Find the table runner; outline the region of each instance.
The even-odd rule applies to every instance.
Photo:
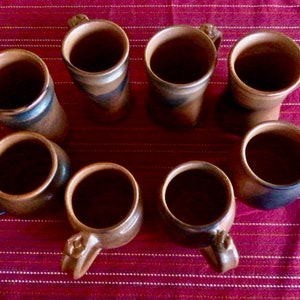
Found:
[[[226,131],[216,122],[215,109],[217,101],[227,86],[227,59],[229,51],[235,41],[246,33],[259,29],[273,29],[283,32],[299,43],[300,39],[300,6],[298,0],[242,1],[217,0],[207,1],[177,1],[173,0],[133,1],[94,0],[84,1],[67,0],[63,1],[11,0],[2,0],[0,4],[0,49],[21,48],[29,50],[37,54],[46,62],[54,81],[56,93],[71,122],[68,138],[62,146],[72,159],[73,172],[88,164],[99,161],[109,161],[121,164],[130,170],[136,178],[141,188],[145,207],[145,220],[141,231],[133,241],[119,249],[103,250],[85,276],[76,281],[60,271],[60,260],[65,241],[72,233],[63,209],[45,215],[35,219],[19,219],[7,214],[0,216],[0,299],[27,299],[34,298],[53,299],[277,299],[300,299],[300,230],[299,200],[283,208],[267,212],[249,208],[237,199],[237,209],[235,221],[231,231],[240,255],[239,267],[224,274],[219,274],[210,269],[198,250],[182,248],[173,244],[160,228],[156,206],[157,198],[164,178],[169,171],[178,164],[190,160],[206,160],[222,167],[232,146],[241,138],[231,132]],[[185,131],[167,130],[155,124],[146,112],[147,82],[143,60],[143,52],[148,39],[160,29],[173,24],[188,24],[195,27],[208,22],[214,24],[223,32],[223,40],[219,52],[218,62],[206,94],[207,107],[203,118],[195,128]],[[124,28],[130,40],[130,81],[134,106],[127,118],[111,125],[100,124],[87,117],[86,98],[73,84],[61,60],[60,51],[61,40],[67,31],[67,19],[81,12],[92,18],[104,18],[115,22]],[[300,126],[300,88],[286,99],[282,105],[280,118]],[[7,130],[1,125],[0,132],[1,137],[8,134]]]

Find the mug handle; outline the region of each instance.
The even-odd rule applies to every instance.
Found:
[[[95,234],[83,231],[74,235],[66,241],[62,256],[61,265],[61,270],[71,275],[73,279],[77,279],[83,276],[87,271],[101,250],[100,242],[98,238]]]
[[[203,255],[212,268],[218,272],[222,273],[234,268],[238,266],[239,261],[239,257],[238,252],[234,243],[231,237],[227,232],[223,231],[217,232],[212,241],[210,246],[205,248],[201,249]]]
[[[84,14],[78,14],[76,15],[75,15],[71,18],[68,20],[68,25],[69,29],[70,29],[78,25],[89,21],[89,18]]]
[[[222,32],[218,30],[215,26],[209,23],[204,23],[206,24],[202,24],[199,28],[199,30],[203,32],[212,40],[215,45],[217,51],[221,43],[222,37]]]

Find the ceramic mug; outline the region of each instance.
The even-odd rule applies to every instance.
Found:
[[[139,187],[134,177],[128,170],[121,166],[113,163],[104,162],[102,163],[96,163],[85,167],[75,174],[68,184],[65,194],[65,204],[68,218],[71,225],[77,233],[70,238],[66,242],[61,263],[62,271],[69,273],[75,279],[82,277],[87,271],[100,251],[104,249],[116,248],[128,243],[136,236],[140,229],[143,217],[143,211],[141,197]]]
[[[234,148],[232,152],[228,168],[230,177],[233,185],[236,197],[252,207],[267,210],[281,207],[290,203],[300,196],[300,129],[296,126],[288,122],[276,120],[263,122],[248,131],[243,138]]]
[[[162,187],[160,203],[160,212],[166,231],[172,240],[182,246],[192,248],[200,248],[204,256],[212,267],[219,272],[225,272],[233,268],[237,267],[239,259],[238,253],[233,241],[228,233],[234,220],[235,214],[235,201],[233,189],[230,181],[224,172],[216,166],[207,162],[201,161],[191,161],[182,164],[173,169],[167,176]]]
[[[154,35],[149,41],[146,47],[144,57],[149,83],[150,94],[147,106],[152,117],[161,124],[168,127],[191,127],[197,124],[203,101],[203,95],[205,91],[216,64],[217,56],[217,50],[220,44],[222,34],[212,24],[204,24],[200,28],[196,28],[186,25],[177,25],[165,28]]]
[[[228,58],[229,82],[229,89],[234,101],[241,107],[245,109],[240,112],[249,125],[248,128],[264,121],[273,120],[278,120],[280,113],[280,106],[284,99],[300,85],[300,46],[289,37],[279,32],[270,30],[262,30],[248,34],[237,41],[231,50]]]
[[[89,20],[87,16],[83,15],[77,15],[68,21],[70,29],[64,38],[62,44],[62,58],[74,82],[92,101],[93,107],[92,111],[100,122],[110,122],[115,121],[125,116],[128,112],[130,105],[128,74],[129,41],[127,35],[121,27],[111,21],[100,19]]]
[[[68,130],[68,120],[64,111],[58,101],[55,94],[53,82],[46,65],[40,57],[29,51],[21,49],[8,49],[0,52],[0,121],[13,130],[27,130],[39,133],[56,142],[62,142],[66,137]]]
[[[7,136],[0,141],[0,207],[5,211],[17,216],[25,217],[39,213],[55,206],[59,202],[62,191],[70,175],[70,161],[67,154],[58,145],[39,134],[32,132],[21,131]]]

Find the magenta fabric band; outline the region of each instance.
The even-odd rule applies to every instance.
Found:
[[[217,102],[227,85],[227,60],[229,52],[235,41],[249,32],[260,29],[273,29],[285,33],[299,43],[300,39],[300,5],[298,0],[244,1],[216,0],[190,1],[168,0],[120,1],[107,0],[97,1],[55,0],[51,1],[21,0],[2,0],[0,4],[0,49],[23,48],[38,54],[46,63],[53,78],[57,96],[70,120],[70,131],[67,139],[62,146],[71,157],[74,172],[88,164],[99,161],[110,161],[123,165],[131,171],[141,187],[145,209],[145,220],[141,231],[133,241],[119,249],[103,250],[85,276],[76,281],[60,271],[60,261],[65,242],[72,232],[63,209],[36,219],[18,219],[8,214],[0,215],[0,299],[7,299],[192,299],[300,299],[300,200],[285,207],[272,211],[260,211],[247,206],[237,199],[237,210],[234,224],[230,231],[240,255],[239,267],[222,275],[214,272],[197,249],[186,249],[173,244],[160,227],[157,209],[157,197],[164,179],[168,172],[177,165],[188,160],[206,160],[222,167],[227,161],[228,154],[239,137],[222,129],[216,121],[214,113]],[[197,27],[204,23],[211,23],[224,33],[217,64],[206,93],[205,116],[195,128],[181,132],[168,130],[155,124],[147,113],[145,106],[147,95],[147,81],[143,58],[145,46],[150,37],[160,29],[173,24],[186,24]],[[77,13],[84,13],[90,18],[108,19],[120,25],[127,32],[130,42],[130,59],[129,76],[134,106],[127,118],[116,123],[107,125],[100,124],[89,118],[86,98],[74,85],[62,61],[60,51],[61,42],[67,30],[67,20]],[[300,88],[287,98],[282,105],[280,118],[300,126]],[[9,133],[1,124],[0,138]]]

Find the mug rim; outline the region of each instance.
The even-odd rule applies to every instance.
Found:
[[[181,88],[190,88],[202,83],[206,81],[213,73],[217,58],[217,50],[212,40],[201,30],[196,27],[184,24],[176,24],[178,25],[173,25],[165,27],[156,32],[148,41],[145,48],[144,53],[144,61],[146,68],[148,74],[157,81],[166,86]],[[153,52],[150,57],[149,50],[152,43],[157,39],[168,31],[176,30],[183,28],[187,31],[193,32],[199,34],[206,39],[211,46],[214,51],[214,61],[210,63],[207,72],[202,77],[190,82],[184,83],[176,83],[169,81],[165,80],[160,77],[152,70],[150,62],[152,56],[155,50]],[[164,40],[160,45],[164,44],[165,42]]]
[[[16,59],[11,61],[9,64],[13,62],[21,61],[24,57],[28,57],[32,59],[36,63],[40,66],[43,74],[44,75],[43,86],[37,97],[33,101],[26,105],[18,107],[11,109],[6,109],[0,108],[0,114],[2,114],[9,117],[18,114],[26,112],[32,109],[40,104],[43,100],[49,86],[52,80],[47,66],[43,59],[36,54],[28,50],[23,49],[19,48],[13,48],[9,49],[5,49],[0,51],[0,60],[2,55],[15,55]]]
[[[248,85],[242,80],[240,78],[236,72],[235,65],[236,60],[239,54],[238,53],[233,61],[233,56],[238,49],[238,47],[245,41],[249,39],[254,39],[259,35],[266,34],[275,36],[279,36],[281,40],[285,40],[293,47],[298,50],[300,58],[300,47],[292,38],[281,32],[275,30],[269,29],[264,29],[260,30],[256,30],[249,33],[239,38],[234,44],[231,49],[229,53],[228,60],[228,69],[231,76],[231,80],[238,82],[243,89],[247,89],[249,93],[251,93],[255,95],[259,94],[260,95],[268,96],[272,97],[278,95],[288,93],[296,88],[300,85],[300,72],[298,78],[284,88],[276,90],[266,91],[254,88]],[[240,51],[243,52],[248,47],[246,47]]]
[[[131,172],[124,167],[118,164],[109,162],[98,162],[91,164],[84,167],[74,174],[72,178],[69,181],[65,190],[65,198],[64,200],[69,220],[71,221],[71,225],[75,224],[77,230],[82,231],[86,231],[98,234],[106,233],[113,231],[117,231],[125,224],[129,222],[130,223],[133,216],[138,208],[140,199],[140,192],[138,184]],[[128,212],[124,215],[120,221],[112,225],[107,227],[99,228],[91,227],[79,220],[74,211],[72,203],[73,194],[80,183],[90,175],[101,170],[113,170],[121,172],[126,178],[131,185],[133,190],[133,197],[131,206]]]
[[[90,19],[86,21],[81,23],[80,23],[69,29],[69,30],[64,37],[62,41],[61,48],[61,52],[62,58],[68,67],[79,72],[85,76],[104,76],[108,75],[114,72],[125,64],[128,58],[130,45],[128,36],[123,28],[114,22],[104,19]],[[77,32],[88,26],[92,26],[97,23],[102,24],[108,24],[116,29],[120,35],[123,39],[124,43],[124,47],[122,55],[118,62],[109,68],[101,71],[92,72],[80,69],[73,64],[69,59],[70,55],[67,55],[66,46],[68,42],[72,35],[76,35]]]
[[[263,186],[268,187],[274,189],[281,190],[288,189],[299,184],[300,184],[300,178],[294,182],[289,183],[285,184],[275,184],[265,180],[258,176],[251,168],[248,162],[246,155],[246,150],[249,143],[254,137],[266,132],[272,132],[274,131],[273,127],[277,127],[274,129],[279,129],[281,128],[293,130],[294,134],[299,135],[299,142],[300,140],[300,130],[297,126],[286,121],[280,120],[273,121],[266,121],[259,124],[255,126],[246,133],[242,140],[240,151],[241,153],[241,162],[243,167],[245,171],[249,176],[253,178]]]
[[[215,165],[211,163],[204,161],[189,161],[181,164],[172,169],[168,174],[164,181],[161,192],[161,201],[163,205],[164,210],[172,220],[180,226],[186,228],[193,230],[209,231],[217,227],[227,216],[232,206],[235,208],[235,199],[233,187],[231,182],[229,178],[224,171]],[[193,225],[185,222],[176,217],[169,208],[166,199],[166,192],[169,185],[172,180],[178,175],[187,171],[192,170],[198,170],[196,169],[204,170],[214,175],[218,179],[223,181],[221,183],[226,190],[226,205],[223,210],[221,214],[213,221],[209,223],[205,224],[197,225]]]
[[[0,197],[4,198],[8,201],[17,201],[21,202],[39,195],[47,188],[48,188],[52,181],[55,176],[56,172],[58,168],[58,159],[55,148],[54,144],[49,140],[45,137],[35,132],[23,131],[18,131],[20,132],[13,133],[7,136],[0,141],[0,155],[5,152],[13,146],[19,143],[29,141],[33,141],[45,146],[51,157],[51,167],[49,172],[42,184],[31,191],[21,194],[12,194],[4,192],[0,190]]]

